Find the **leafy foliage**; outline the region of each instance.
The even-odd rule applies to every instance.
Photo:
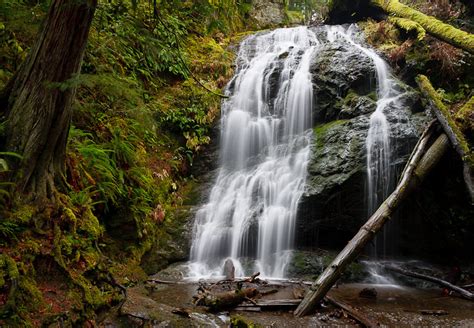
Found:
[[[158,11],[154,11],[151,2],[137,1],[135,9],[129,0],[100,1],[90,34],[81,74],[57,86],[64,89],[74,85],[77,89],[66,157],[66,187],[58,197],[58,205],[46,204],[41,208],[18,205],[0,194],[6,206],[1,206],[0,235],[4,247],[21,269],[19,279],[28,286],[20,291],[39,305],[39,310],[26,302],[16,304],[6,318],[8,324],[20,326],[27,320],[43,320],[47,315],[56,318],[59,313],[69,311],[72,325],[87,317],[91,317],[97,308],[116,300],[117,294],[110,285],[110,273],[122,284],[131,284],[144,274],[139,266],[143,256],[154,245],[166,246],[164,240],[172,240],[175,229],[166,230],[163,226],[177,226],[175,212],[193,191],[189,168],[194,158],[211,139],[211,128],[218,115],[220,99],[209,93],[189,78],[190,72],[204,84],[213,89],[222,88],[231,75],[233,56],[225,49],[229,41],[222,33],[236,31],[242,26],[242,18],[248,11],[250,2],[228,0],[158,1]],[[45,15],[48,1],[9,1],[8,11],[0,33],[7,41],[6,48],[1,48],[0,87],[11,77],[33,43],[39,23]],[[54,271],[54,279],[64,279],[68,290],[63,302],[47,309],[42,308],[41,295],[34,294],[42,283],[40,278],[48,270]],[[9,173],[5,154],[0,154],[0,175]],[[39,319],[33,318],[36,311],[40,311]],[[45,261],[49,263],[46,268],[40,267]],[[5,296],[0,288],[0,299]]]

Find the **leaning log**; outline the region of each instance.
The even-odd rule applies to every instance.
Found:
[[[473,172],[474,160],[474,154],[470,149],[469,145],[461,130],[457,125],[448,108],[443,103],[440,96],[435,90],[427,77],[423,75],[419,75],[416,79],[418,85],[424,97],[428,104],[428,107],[437,119],[448,137],[452,145],[463,161],[463,175],[467,190],[473,203],[474,203],[474,176]],[[465,105],[469,107],[469,102]]]
[[[379,327],[380,325],[379,323],[374,321],[366,315],[360,311],[346,303],[336,299],[333,297],[326,295],[325,299],[329,302],[338,307],[339,307],[346,312],[354,319],[360,323],[364,326],[370,328]]]
[[[462,297],[469,300],[474,300],[474,293],[472,293],[467,290],[441,279],[434,277],[407,270],[396,266],[391,265],[387,265],[383,267],[390,271],[394,272],[411,277],[431,282],[439,285],[453,291],[457,293]]]
[[[380,206],[354,237],[312,285],[309,291],[295,312],[295,316],[301,316],[309,313],[314,310],[317,305],[323,298],[329,290],[340,277],[346,268],[361,252],[367,243],[371,241],[377,233],[391,216],[400,203],[416,188],[436,165],[449,147],[449,142],[446,135],[442,134],[429,146],[434,133],[431,129],[427,129],[423,134],[420,141],[414,150],[401,179],[395,190]]]
[[[428,33],[439,39],[440,39],[454,46],[465,50],[474,55],[474,35],[456,28],[437,19],[431,16],[427,15],[399,2],[398,0],[370,0],[370,3],[376,7],[380,8],[389,14],[399,17],[407,19],[419,24]]]

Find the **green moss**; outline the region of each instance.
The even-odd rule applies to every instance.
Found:
[[[27,224],[30,223],[33,218],[34,218],[37,211],[34,206],[25,204],[20,207],[16,209],[13,215],[14,220],[18,222],[23,224]]]
[[[325,124],[322,124],[318,125],[313,129],[316,140],[318,140],[323,139],[326,133],[330,130],[335,127],[343,124],[347,122],[347,120],[336,120]]]
[[[304,13],[300,11],[294,11],[290,10],[286,12],[287,14],[287,16],[288,24],[293,25],[304,24],[304,18],[305,20]]]
[[[438,38],[446,42],[470,52],[474,54],[474,35],[456,28],[448,24],[446,24],[431,16],[426,15],[403,4],[402,4],[397,0],[371,0],[371,3],[376,5],[383,9],[390,14],[413,21],[418,24],[429,33]],[[403,25],[407,25],[406,21]]]
[[[29,323],[23,319],[28,315],[29,310],[36,310],[42,301],[42,297],[36,285],[35,281],[25,274],[25,270],[22,266],[21,261],[19,264],[9,256],[5,254],[0,254],[0,288],[8,288],[8,293],[5,302],[0,308],[0,319],[6,319],[6,323],[15,326],[29,326]]]
[[[462,131],[467,132],[474,132],[474,96],[473,96],[459,109],[455,116],[455,119]]]
[[[230,327],[239,328],[257,328],[261,327],[261,326],[247,319],[240,315],[232,315],[230,321],[231,321],[230,326]]]
[[[474,164],[474,157],[466,140],[463,134],[457,125],[455,121],[451,115],[448,108],[444,104],[440,96],[433,87],[431,83],[427,77],[423,75],[418,75],[416,79],[419,86],[423,93],[441,112],[446,121],[450,127],[455,136],[460,148],[463,152],[464,156],[463,160],[468,162],[472,167]]]
[[[395,17],[389,17],[389,21],[393,23],[397,26],[404,30],[408,33],[414,32],[416,34],[418,41],[422,41],[426,35],[426,32],[424,28],[419,24],[411,20],[403,18]]]

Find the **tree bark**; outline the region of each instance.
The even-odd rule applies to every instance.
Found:
[[[437,19],[431,16],[426,15],[410,7],[400,3],[398,0],[370,0],[371,4],[383,10],[389,14],[408,19],[419,24],[430,34],[450,44],[474,54],[474,35],[456,28]]]
[[[414,150],[397,187],[393,193],[382,203],[378,209],[362,227],[359,231],[348,244],[325,270],[313,284],[304,299],[295,312],[295,316],[303,316],[314,310],[316,306],[323,298],[336,281],[340,278],[346,267],[358,256],[365,246],[383,226],[401,202],[418,186],[431,170],[438,162],[447,150],[449,146],[449,142],[446,134],[441,134],[432,145],[428,148],[431,139],[433,134],[433,129],[431,125],[423,134]]]
[[[63,179],[65,171],[64,163],[67,138],[71,119],[72,105],[76,89],[73,79],[79,73],[93,16],[97,5],[97,0],[53,0],[50,7],[43,29],[40,33],[37,41],[17,73],[9,94],[7,113],[7,136],[6,147],[8,151],[16,152],[22,156],[22,160],[14,165],[18,173],[15,177],[16,185],[20,193],[29,193],[34,198],[53,198],[57,183]]]
[[[424,97],[428,103],[428,107],[440,123],[444,131],[448,137],[451,143],[463,162],[463,175],[466,187],[472,203],[474,203],[474,176],[473,172],[474,160],[474,154],[470,149],[469,145],[462,132],[451,115],[448,108],[443,103],[440,96],[435,90],[427,77],[423,75],[419,75],[416,79],[418,85]],[[469,107],[469,103],[465,105]]]

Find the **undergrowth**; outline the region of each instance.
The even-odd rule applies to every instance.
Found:
[[[220,99],[203,88],[190,78],[191,73],[209,89],[220,90],[232,75],[233,54],[226,49],[234,33],[248,27],[243,22],[251,7],[250,2],[228,0],[160,1],[156,11],[151,2],[140,1],[134,10],[132,1],[100,1],[90,34],[81,74],[68,81],[64,87],[74,84],[77,88],[66,158],[66,187],[55,204],[30,205],[15,201],[5,180],[9,173],[8,158],[17,154],[0,153],[0,325],[21,326],[61,323],[80,325],[93,318],[97,309],[117,303],[121,296],[119,285],[131,285],[146,276],[140,266],[142,256],[163,238],[177,238],[165,235],[182,224],[174,213],[185,202],[194,182],[189,173],[195,157],[211,140],[211,129],[219,114]],[[0,89],[6,85],[28,53],[47,11],[49,1],[22,1],[4,0],[0,5]],[[2,128],[4,119],[0,114],[0,144],[5,132]]]

